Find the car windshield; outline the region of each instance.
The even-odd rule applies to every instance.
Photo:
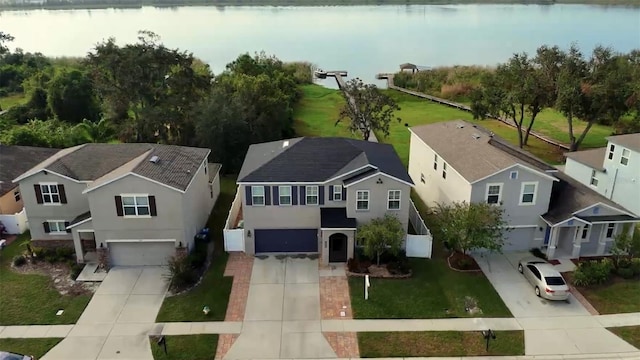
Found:
[[[562,277],[545,277],[545,280],[548,285],[565,285],[565,282]]]
[[[24,356],[0,351],[0,360],[23,360],[24,358]]]

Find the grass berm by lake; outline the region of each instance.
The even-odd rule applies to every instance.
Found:
[[[640,0],[537,0],[533,1],[515,0],[379,0],[375,1],[369,0],[212,0],[186,0],[182,1],[176,0],[136,0],[132,1],[124,0],[101,0],[95,1],[72,0],[68,1],[49,1],[45,4],[26,3],[22,2],[10,4],[4,3],[0,4],[0,9],[12,10],[25,9],[89,9],[112,8],[135,8],[145,6],[168,7],[193,6],[351,6],[374,5],[452,5],[475,4],[514,4],[537,5],[572,4],[616,6],[640,6]]]

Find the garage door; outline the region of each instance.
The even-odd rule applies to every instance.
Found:
[[[534,233],[537,228],[533,227],[527,228],[514,228],[509,231],[505,232],[505,240],[503,248],[503,252],[527,251],[531,249],[533,243]]]
[[[175,254],[175,241],[167,241],[163,242],[151,241],[143,241],[139,242],[109,242],[108,245],[110,250],[111,262],[111,266],[131,266],[166,265],[169,258]]]
[[[299,253],[318,252],[318,229],[266,229],[262,230],[255,230],[255,253],[284,252],[294,252]]]

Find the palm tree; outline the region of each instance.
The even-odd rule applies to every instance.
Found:
[[[115,137],[115,130],[110,123],[108,119],[103,118],[97,122],[93,122],[89,120],[85,119],[74,127],[78,135],[88,142],[95,143],[103,143],[112,141]]]

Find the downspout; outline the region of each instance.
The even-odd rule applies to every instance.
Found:
[[[609,199],[611,200],[613,196],[615,188],[615,186],[619,169],[617,168],[616,168],[613,180],[611,191],[609,195]]]

